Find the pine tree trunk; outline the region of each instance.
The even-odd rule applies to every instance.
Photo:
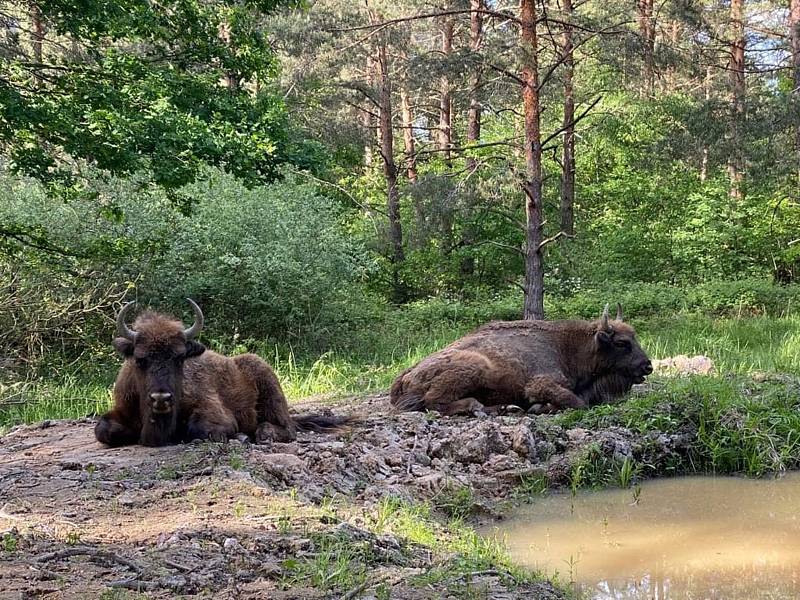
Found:
[[[409,182],[413,184],[417,182],[418,172],[417,174],[416,160],[415,139],[413,133],[413,115],[409,98],[409,93],[405,83],[401,88],[400,93],[401,111],[404,145],[404,151],[407,157],[408,165],[406,172]]]
[[[798,182],[800,185],[800,114],[800,72],[800,0],[790,0],[789,20],[793,81],[793,89],[791,101],[793,102],[795,118],[799,120],[795,126],[795,142],[797,158]]]
[[[30,15],[32,23],[31,39],[34,62],[40,65],[43,63],[43,56],[44,28],[40,7],[37,3],[32,3],[30,9]],[[42,80],[37,67],[34,71],[34,82],[36,87],[41,86]]]
[[[564,77],[564,106],[562,164],[560,202],[561,231],[568,235],[574,235],[574,206],[575,184],[575,132],[574,119],[575,109],[573,84],[574,72],[573,39],[573,32],[571,24],[573,9],[572,0],[564,0],[565,23],[563,35]]]
[[[372,110],[374,106],[367,98],[364,102],[366,108],[361,111],[361,124],[365,132],[365,139],[363,155],[364,164],[367,168],[371,167],[373,160],[373,147],[376,137],[375,119]],[[366,60],[365,71],[365,79],[369,88],[374,88],[374,84],[375,62],[372,55],[368,55]]]
[[[644,72],[644,94],[648,96],[652,94],[654,89],[655,75],[655,26],[653,14],[654,0],[638,0],[638,13],[637,18],[643,46]]]
[[[741,202],[744,198],[743,183],[745,166],[744,153],[742,145],[741,129],[746,117],[745,110],[745,38],[744,15],[744,0],[731,0],[730,15],[731,19],[731,33],[729,72],[732,99],[729,138],[730,136],[730,149],[728,167],[730,182],[730,198],[735,202]]]
[[[709,149],[707,143],[703,141],[701,164],[699,177],[701,182],[705,182],[708,174],[708,167]],[[707,65],[706,70],[706,74],[703,85],[704,89],[704,98],[707,106],[711,97],[712,75],[712,65]]]
[[[448,75],[444,74],[441,78],[440,85],[440,112],[438,138],[438,147],[442,152],[442,156],[449,167],[451,163],[452,133],[452,94],[450,81]],[[450,17],[444,17],[442,25],[441,51],[446,59],[451,55],[454,29],[454,20]]]
[[[523,184],[526,205],[525,271],[524,290],[525,294],[523,314],[523,319],[544,319],[543,295],[544,291],[543,265],[541,248],[542,238],[542,156],[540,122],[540,107],[538,61],[538,45],[536,27],[536,11],[535,0],[521,0],[520,7],[521,36],[523,57],[521,77],[523,81],[524,129],[526,172],[527,179]]]
[[[379,100],[380,111],[379,118],[379,127],[381,142],[381,152],[387,189],[387,211],[389,222],[389,235],[391,250],[393,300],[398,303],[404,301],[405,297],[399,274],[400,267],[404,259],[402,229],[400,215],[399,192],[397,184],[397,171],[393,152],[392,97],[391,81],[389,72],[388,55],[385,40],[381,40],[378,46],[377,64],[378,68]]]
[[[470,103],[468,112],[467,133],[467,143],[475,143],[480,140],[481,130],[481,106],[479,98],[479,91],[482,73],[480,64],[476,63],[470,75]],[[483,14],[477,11],[484,9],[484,0],[470,0],[470,7],[472,11],[470,17],[470,48],[473,53],[479,52],[482,43],[483,31]],[[466,160],[466,166],[469,173],[477,169],[477,160],[469,156]]]

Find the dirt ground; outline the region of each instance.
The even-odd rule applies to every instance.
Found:
[[[679,452],[688,442],[678,437],[638,441],[629,430],[618,428],[597,432],[557,427],[544,417],[437,418],[421,413],[391,415],[385,395],[346,400],[333,408],[338,414],[350,412],[357,420],[350,432],[338,435],[302,434],[295,443],[265,445],[200,443],[157,448],[135,446],[109,450],[94,440],[92,419],[47,422],[15,428],[0,439],[0,598],[126,598],[130,597],[299,598],[444,598],[461,596],[497,598],[558,598],[562,595],[546,583],[510,585],[507,575],[488,570],[424,585],[413,578],[434,568],[438,559],[427,549],[390,535],[375,535],[367,524],[379,498],[389,496],[415,501],[436,498],[442,491],[468,487],[472,514],[495,516],[524,477],[543,472],[556,484],[568,475],[571,458],[590,442],[610,455]],[[348,590],[329,590],[294,577],[296,561],[320,555],[319,533],[329,533],[370,548],[371,572],[366,585]]]

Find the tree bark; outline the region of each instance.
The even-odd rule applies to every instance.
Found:
[[[701,182],[706,182],[708,171],[709,145],[703,140],[700,172],[699,177]],[[712,75],[712,66],[707,64],[706,73],[703,86],[704,90],[704,98],[707,107],[711,97]]]
[[[386,43],[385,37],[379,43],[377,49],[378,82],[379,86],[379,127],[381,143],[381,152],[387,189],[387,211],[389,222],[389,235],[391,250],[393,300],[398,303],[404,301],[405,296],[401,282],[399,270],[404,259],[403,240],[400,213],[399,191],[397,184],[397,170],[393,152],[392,103],[392,90]]]
[[[466,137],[468,144],[480,141],[482,112],[479,96],[479,89],[481,84],[482,70],[480,62],[476,58],[476,62],[470,77],[470,103],[468,113],[467,132]],[[477,11],[484,10],[484,0],[470,0],[470,7],[472,11],[470,15],[470,50],[477,55],[481,48],[483,35],[483,14]],[[466,166],[469,173],[477,169],[477,159],[469,156],[466,160]]]
[[[543,295],[544,287],[542,252],[542,149],[541,144],[538,57],[538,44],[536,28],[536,11],[535,0],[520,0],[520,16],[522,51],[523,57],[521,77],[523,81],[524,131],[526,170],[526,180],[522,185],[525,196],[526,216],[524,302],[523,319],[544,319]]]
[[[447,165],[451,166],[452,130],[452,94],[449,76],[445,73],[441,78],[440,83],[440,112],[438,138],[438,146]],[[454,28],[454,21],[452,17],[443,17],[442,27],[441,51],[445,59],[449,58],[452,53],[452,47]]]
[[[371,167],[373,160],[373,147],[376,137],[375,119],[373,115],[373,110],[374,106],[369,99],[365,99],[364,103],[366,107],[361,113],[361,124],[365,132],[365,139],[363,156],[365,168]],[[365,68],[365,79],[369,88],[373,88],[375,83],[374,78],[374,60],[371,54],[367,56]]]
[[[799,120],[798,113],[800,110],[800,0],[790,0],[789,21],[791,49],[792,68],[793,78],[793,87],[791,100],[794,107],[794,113]],[[795,127],[795,146],[797,157],[798,183],[800,183],[800,119]]]
[[[231,91],[235,91],[239,89],[240,82],[239,75],[232,71],[228,71],[223,75],[226,87]],[[229,47],[231,47],[231,27],[230,23],[224,21],[219,24],[218,33],[219,38]]]
[[[403,84],[400,91],[401,113],[403,131],[404,149],[408,162],[408,166],[406,170],[407,177],[410,183],[416,183],[418,175],[416,164],[416,158],[415,139],[413,133],[413,115],[409,98],[409,94],[407,86]]]
[[[730,34],[731,38],[730,47],[729,75],[731,92],[731,112],[729,136],[730,140],[730,149],[728,167],[730,182],[730,198],[735,202],[741,202],[744,198],[743,184],[745,165],[741,134],[741,127],[746,117],[745,110],[745,37],[744,14],[744,0],[731,0],[730,16],[731,26]]]
[[[644,93],[648,96],[652,94],[654,89],[655,73],[655,26],[653,14],[654,0],[638,0],[638,12],[637,19],[643,47],[644,71]]]
[[[560,199],[560,209],[561,231],[568,235],[574,235],[575,155],[575,127],[574,123],[575,109],[573,81],[574,75],[573,32],[571,24],[573,13],[572,0],[564,0],[565,23],[563,35],[564,97],[562,164]]]
[[[30,15],[32,23],[31,39],[34,61],[38,64],[43,64],[43,44],[45,35],[42,17],[41,10],[38,4],[34,2],[30,8]],[[34,76],[34,82],[36,87],[40,87],[43,81],[36,70]]]

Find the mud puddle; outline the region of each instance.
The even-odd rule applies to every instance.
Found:
[[[594,599],[786,599],[800,597],[800,473],[792,473],[780,479],[757,480],[723,477],[688,477],[646,482],[639,489],[611,490],[553,495],[524,506],[508,520],[483,532],[504,537],[514,558],[520,563],[542,570],[574,585],[586,597]]]

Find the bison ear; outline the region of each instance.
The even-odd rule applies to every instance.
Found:
[[[200,355],[206,351],[206,347],[202,344],[193,340],[189,340],[191,341],[186,342],[186,347],[185,358],[195,357]]]
[[[134,343],[130,340],[126,338],[122,337],[117,337],[113,339],[112,344],[116,351],[120,353],[123,357],[127,358],[133,355],[134,347]]]

